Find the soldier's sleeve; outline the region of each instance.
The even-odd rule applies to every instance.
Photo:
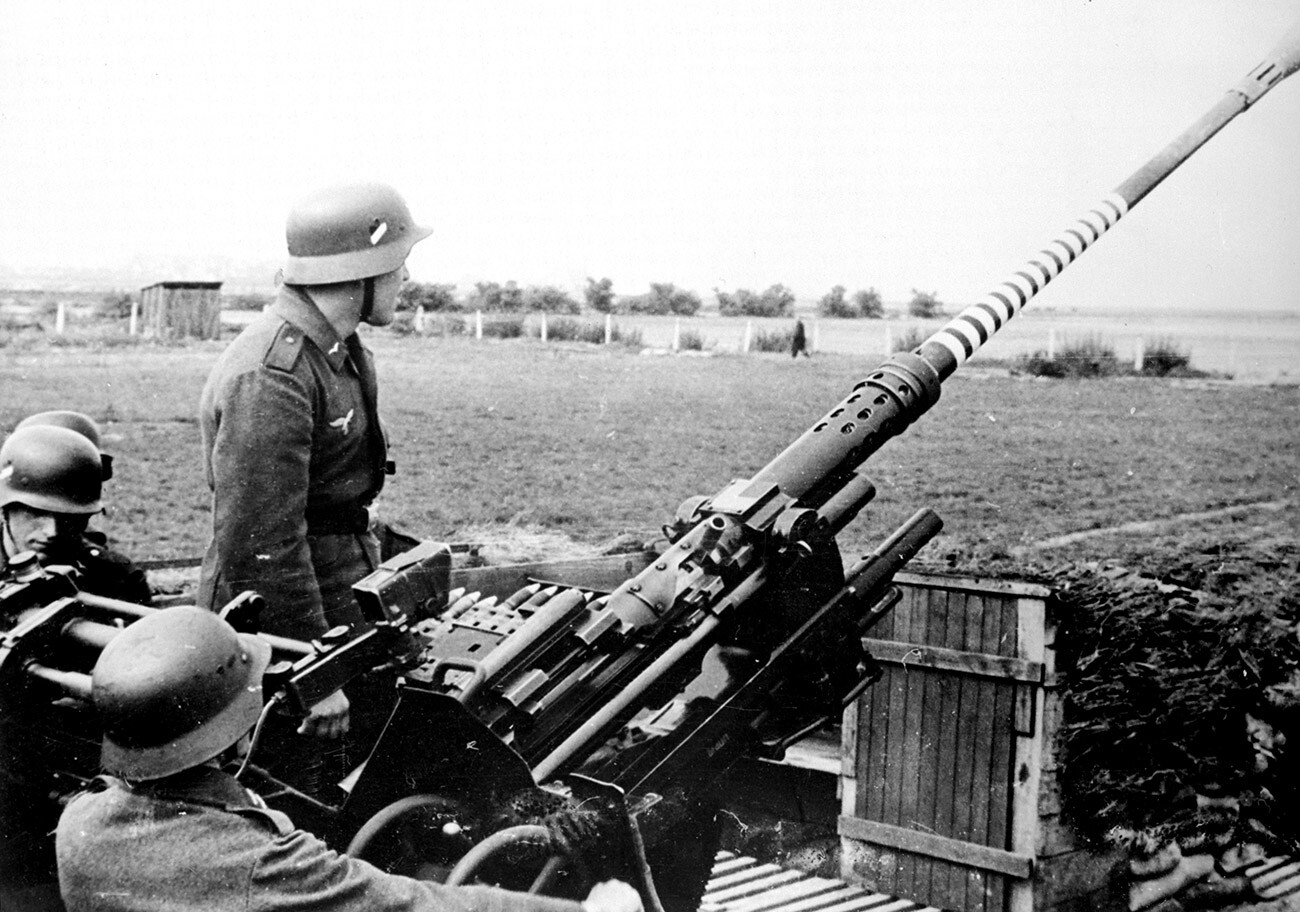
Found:
[[[483,887],[452,887],[385,873],[366,862],[339,855],[309,833],[297,830],[277,838],[262,853],[251,875],[250,908],[331,912],[335,910],[366,910],[370,912],[581,912],[577,902]]]
[[[256,369],[228,378],[217,399],[219,412],[210,448],[210,467],[214,498],[214,537],[221,581],[233,594],[249,588],[264,595],[268,607],[261,618],[264,630],[279,635],[310,639],[325,632],[326,626],[306,535],[306,511],[313,426],[313,402],[307,379],[290,370]]]
[[[91,593],[147,606],[152,605],[152,593],[145,571],[124,555],[107,547],[105,537],[99,532],[87,532],[84,537],[86,544],[84,548],[81,562],[83,574],[79,584],[82,589]]]

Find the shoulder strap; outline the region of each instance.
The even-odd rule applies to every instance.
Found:
[[[293,370],[302,351],[304,333],[297,327],[286,321],[281,326],[263,358],[263,365],[272,369],[288,372]]]

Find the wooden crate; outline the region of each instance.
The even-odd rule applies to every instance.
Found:
[[[865,644],[885,669],[883,677],[844,713],[840,830],[842,876],[877,890],[961,912],[1104,909],[1112,906],[1113,870],[1122,858],[1085,851],[1061,820],[1056,757],[1062,710],[1055,658],[1056,621],[1048,588],[1031,583],[925,574],[899,574],[903,600],[872,632]]]

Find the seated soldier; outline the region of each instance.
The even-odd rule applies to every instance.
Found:
[[[123,556],[108,548],[104,534],[87,529],[91,517],[102,511],[102,485],[109,463],[89,434],[66,425],[24,422],[0,447],[0,576],[4,573],[11,558],[24,551],[33,551],[43,565],[70,564],[80,570],[79,587],[86,592],[146,605],[152,601],[145,573]],[[93,422],[80,415],[93,429]]]
[[[255,635],[239,634],[219,616],[190,606],[166,608],[129,626],[106,646],[92,672],[92,698],[103,727],[101,790],[83,793],[69,802],[58,823],[56,843],[60,889],[68,912],[150,910],[368,910],[435,910],[447,912],[641,912],[640,894],[620,880],[597,884],[582,903],[484,887],[452,887],[385,873],[366,862],[336,853],[221,770],[222,759],[236,760],[249,749],[249,734],[263,709],[262,680],[271,648]]]

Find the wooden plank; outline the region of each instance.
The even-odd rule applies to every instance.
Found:
[[[782,870],[778,865],[770,863],[752,865],[714,877],[706,882],[705,891],[710,892],[732,887],[738,884],[759,879]]]
[[[972,592],[978,594],[1000,594],[1047,599],[1052,595],[1051,589],[1043,585],[1026,581],[987,578],[929,573],[899,572],[894,578],[896,583],[910,587]]]
[[[990,679],[976,679],[966,693],[974,704],[968,708],[964,705],[962,710],[970,712],[974,721],[972,741],[970,790],[966,797],[970,807],[968,841],[975,844],[986,845],[990,800],[990,766],[993,728],[995,724],[995,682]],[[996,601],[978,593],[971,593],[968,598],[969,618],[966,633],[966,648],[970,651],[996,655],[999,647],[998,613]],[[989,877],[981,871],[980,876],[967,879],[967,909],[989,909]]]
[[[903,782],[898,825],[909,829],[916,824],[920,796],[920,782],[918,774],[921,764],[922,721],[925,711],[925,674],[913,674],[907,673],[905,744],[903,754]],[[922,887],[917,881],[918,858],[913,855],[902,855],[898,861],[898,884],[891,892],[908,896],[916,895]],[[922,592],[914,603],[907,635],[910,643],[924,643],[929,607],[930,592]]]
[[[934,829],[938,835],[954,836],[956,760],[958,756],[961,678],[952,674],[942,676],[936,711],[940,716],[940,730],[937,751],[944,760],[941,779],[936,786],[936,813]],[[926,900],[946,909],[956,909],[965,896],[965,872],[956,865],[936,865],[936,875],[932,880],[934,888]],[[960,649],[964,639],[966,602],[963,592],[945,592],[945,634],[941,646],[948,649]]]
[[[1039,684],[1043,682],[1045,671],[1042,662],[914,643],[864,638],[862,643],[879,663],[893,665],[930,668],[974,676]]]
[[[865,894],[855,898],[819,909],[816,912],[901,912],[915,908],[914,904],[907,900],[899,900],[885,894],[876,893],[874,894]]]
[[[1032,876],[1034,864],[1032,856],[989,847],[924,832],[856,818],[841,816],[836,827],[841,836],[908,853],[921,853],[963,865],[980,871],[991,872],[1018,879],[1027,879]]]
[[[908,731],[906,718],[907,702],[907,676],[905,670],[891,671],[891,690],[887,716],[885,747],[884,793],[881,812],[872,818],[885,823],[900,824],[903,784],[911,773],[904,761]],[[914,592],[899,602],[891,614],[896,638],[902,639],[910,629],[913,606],[919,594]],[[897,872],[890,876],[882,872],[881,888],[892,892],[896,884]]]
[[[860,720],[860,725],[867,725],[866,735],[860,739],[866,749],[859,757],[859,794],[856,815],[874,819],[883,819],[887,786],[888,758],[889,711],[892,703],[894,689],[897,685],[895,679],[902,671],[886,668],[882,676],[869,693],[870,707],[868,715]]]
[[[758,864],[754,857],[744,856],[735,857],[727,853],[728,857],[715,863],[711,873],[713,877],[732,873],[740,869]]]
[[[718,903],[726,903],[738,898],[770,889],[774,887],[789,883],[804,876],[800,871],[787,871],[778,869],[778,871],[766,877],[751,880],[721,889],[705,888],[711,902]]]
[[[849,898],[864,896],[864,891],[859,887],[845,887],[844,888],[817,895],[776,907],[772,908],[767,912],[819,912],[832,905]],[[727,912],[742,912],[742,909],[729,910]]]
[[[997,683],[995,687],[993,742],[990,764],[990,813],[987,846],[1010,849],[1009,832],[1011,813],[1012,782],[1014,775],[1013,763],[1015,694],[1015,685]],[[1019,652],[1018,599],[990,596],[998,602],[999,654],[1014,656]],[[993,907],[1000,909],[1005,908],[1007,884],[1004,878],[992,878],[990,883]]]
[[[1008,847],[1015,852],[1031,855],[1036,852],[1041,804],[1041,761],[1043,734],[1042,727],[1034,726],[1015,739],[1014,747],[1010,829]],[[1016,601],[1017,653],[1022,659],[1048,661],[1046,639],[1046,605],[1042,600],[1022,598]],[[1006,912],[1033,912],[1033,885],[1015,881],[1010,885]],[[1043,688],[1020,685],[1019,689],[1028,690],[1034,717],[1041,720],[1044,697]]]
[[[858,753],[859,719],[868,701],[860,698],[844,709],[841,720],[840,742],[841,760],[840,775],[845,778],[855,778],[857,773]]]
[[[728,907],[728,912],[760,912],[788,906],[798,901],[818,896],[822,897],[846,887],[843,881],[807,876],[791,883],[763,893],[750,899],[732,903]],[[851,895],[855,892],[860,893],[861,889],[852,889],[847,893],[840,896]]]
[[[923,695],[918,764],[916,776],[919,784],[917,807],[911,824],[934,833],[938,805],[937,790],[942,777],[941,765],[945,759],[938,751],[942,712],[939,696],[943,675],[933,670],[919,674]],[[928,596],[923,631],[919,641],[929,646],[943,643],[946,632],[947,592],[933,589]],[[940,864],[937,869],[933,859],[918,857],[915,861],[914,886],[906,896],[930,900],[934,897],[936,870],[941,875],[946,888],[947,870]]]
[[[977,738],[980,712],[980,691],[984,683],[981,679],[963,677],[958,680],[959,685],[958,708],[958,742],[955,756],[956,772],[954,779],[954,817],[951,835],[955,839],[970,841],[972,828],[975,757],[982,749]],[[979,645],[981,640],[983,604],[968,592],[960,592],[962,623],[960,634],[960,649],[970,650]],[[952,908],[960,910],[983,909],[982,897],[977,896],[973,906],[970,901],[971,876],[950,876],[950,886],[954,899]],[[954,631],[954,643],[959,633]]]

